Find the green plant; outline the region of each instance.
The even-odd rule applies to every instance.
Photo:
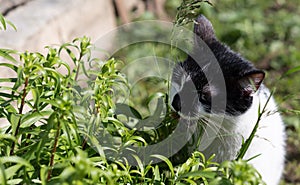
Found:
[[[4,17],[0,14],[0,24],[1,22],[0,26],[0,30],[6,30],[7,29],[7,25],[8,25],[14,29],[15,31],[16,29],[16,28],[14,24],[8,20],[4,19],[6,18]]]
[[[0,150],[0,169],[1,173],[0,180],[2,184],[30,184],[34,183],[41,184],[76,184],[80,183],[89,184],[124,184],[128,183],[135,184],[139,183],[148,184],[162,183],[171,184],[191,183],[196,184],[200,182],[208,184],[219,175],[224,181],[225,175],[219,174],[223,168],[217,168],[218,164],[211,162],[212,158],[206,161],[203,155],[197,151],[186,162],[174,168],[170,160],[163,156],[154,155],[153,158],[159,158],[167,164],[167,169],[157,164],[143,164],[139,158],[135,157],[138,166],[130,166],[126,159],[120,160],[111,158],[105,155],[106,149],[102,147],[94,136],[95,128],[101,133],[101,129],[107,129],[111,135],[122,140],[121,146],[147,144],[136,131],[131,131],[120,121],[116,118],[113,110],[115,105],[112,99],[114,91],[112,87],[115,85],[126,84],[126,80],[116,69],[117,61],[113,59],[106,61],[99,61],[89,57],[92,46],[88,38],[84,37],[57,48],[48,48],[48,54],[45,56],[39,53],[21,53],[11,50],[4,50],[7,54],[6,58],[7,62],[0,64],[1,67],[9,68],[16,74],[10,78],[2,78],[0,82],[7,82],[6,87],[2,86],[1,99],[1,118],[8,121],[8,125],[2,128],[0,136],[1,141]],[[75,66],[73,70],[61,57],[63,52],[67,52]],[[80,74],[87,76],[91,79],[84,88],[80,86]],[[85,63],[96,63],[89,70],[84,67]],[[62,68],[66,69],[66,73],[57,72]],[[14,55],[19,57],[20,61],[14,59]],[[227,166],[226,168],[235,169]]]
[[[123,119],[116,114],[117,105],[114,100],[115,91],[126,91],[129,85],[119,68],[120,62],[112,58],[106,61],[101,61],[90,56],[93,48],[88,37],[82,37],[58,47],[48,47],[48,52],[45,56],[39,53],[19,52],[14,50],[0,49],[0,56],[6,61],[0,63],[0,68],[9,68],[14,75],[9,78],[0,79],[1,86],[0,93],[0,118],[7,121],[6,125],[1,127],[0,134],[0,184],[201,184],[223,184],[262,183],[261,178],[255,169],[244,160],[228,161],[222,164],[213,163],[213,156],[207,159],[199,152],[194,152],[190,155],[180,164],[175,164],[172,160],[160,155],[153,155],[152,159],[157,158],[164,162],[157,164],[144,164],[137,156],[133,157],[137,165],[131,165],[126,158],[121,159],[106,154],[110,150],[117,154],[121,149],[133,146],[144,146],[161,141],[169,135],[177,124],[172,112],[167,112],[167,116],[159,129],[147,132],[142,132],[126,127],[129,121],[129,116]],[[104,139],[106,134],[111,135],[114,142],[117,146],[105,147],[98,141],[99,137]],[[147,95],[147,104],[152,99],[156,98],[167,99],[166,92]],[[142,116],[133,103],[130,109],[142,120],[147,118]],[[63,58],[64,53],[68,55],[68,59]],[[67,61],[72,62],[72,69]],[[6,24],[1,21],[4,29]]]
[[[210,1],[204,0],[183,0],[180,5],[177,9],[176,19],[175,21],[175,25],[179,26],[183,26],[194,21],[199,15],[201,13],[201,9],[199,8],[204,4],[202,3],[207,3],[211,5],[212,5]]]

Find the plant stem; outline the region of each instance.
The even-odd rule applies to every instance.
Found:
[[[274,90],[270,93],[270,94],[261,112],[260,111],[259,109],[258,118],[254,127],[249,137],[242,146],[240,152],[239,150],[239,154],[237,156],[236,160],[242,159],[246,153],[254,137],[259,125],[259,123],[263,114],[265,113],[267,106],[272,96],[273,96]]]
[[[87,142],[87,137],[85,137],[83,142],[82,145],[82,150],[85,150]]]
[[[56,133],[53,147],[51,154],[50,162],[49,166],[50,168],[48,172],[47,181],[49,181],[51,177],[53,165],[54,165],[54,156],[56,152],[57,147],[58,139],[60,132],[60,121],[58,121],[58,124]]]
[[[21,103],[19,110],[19,115],[22,115],[23,109],[25,104],[25,100],[27,93],[26,89],[28,85],[28,77],[26,77],[25,80],[23,92],[22,96]],[[21,118],[20,118],[17,125],[16,130],[14,134],[15,138],[18,135],[21,123]],[[13,142],[12,145],[10,152],[10,155],[13,155],[14,153],[15,146],[16,142]]]
[[[78,64],[76,72],[75,79],[73,80],[77,81],[79,74],[80,66],[80,62],[83,56],[81,52],[80,53],[80,54],[79,58],[77,62],[78,62]]]

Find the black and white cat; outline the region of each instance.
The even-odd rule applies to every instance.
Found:
[[[173,71],[172,78],[172,89],[170,95],[172,106],[175,110],[188,117],[198,117],[201,119],[210,117],[206,124],[208,128],[215,130],[216,133],[212,132],[205,132],[201,139],[210,145],[198,148],[208,157],[216,153],[215,161],[219,162],[235,159],[242,145],[242,141],[247,139],[252,131],[258,119],[258,111],[264,107],[270,95],[270,91],[262,84],[265,74],[263,71],[256,68],[248,61],[217,40],[211,23],[201,14],[196,20],[194,27],[195,39],[195,50],[185,61],[176,65]],[[273,98],[271,98],[266,107],[265,112],[261,118],[256,134],[243,159],[249,159],[255,156],[250,162],[259,172],[267,185],[275,185],[279,183],[284,166],[285,150],[285,136],[284,125]],[[200,55],[203,50],[201,44],[196,37],[200,37],[212,52],[218,64],[219,68],[215,68],[214,63],[204,56],[200,62],[195,60],[193,56]],[[212,120],[223,116],[223,123],[217,123]],[[223,88],[221,80],[213,80],[215,76],[223,76]],[[210,133],[218,134],[216,137],[211,137]],[[221,104],[213,103],[213,99]],[[222,109],[221,103],[225,103]]]

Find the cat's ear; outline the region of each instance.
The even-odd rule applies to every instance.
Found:
[[[239,81],[240,84],[242,89],[242,92],[244,96],[248,96],[254,93],[258,90],[264,79],[265,75],[265,73],[263,71],[259,70],[255,70],[255,71],[248,73],[242,77]]]
[[[203,41],[207,43],[207,44],[213,40],[216,39],[213,27],[210,21],[203,15],[199,15],[195,21],[194,26],[194,31],[196,39],[198,39],[199,36]]]

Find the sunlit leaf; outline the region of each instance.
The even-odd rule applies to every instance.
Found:
[[[42,119],[48,117],[52,114],[53,111],[42,111],[40,112],[33,112],[35,113],[30,112],[24,115],[21,120],[21,128],[24,128],[29,127]]]
[[[0,78],[0,82],[16,82],[17,80],[17,78]]]
[[[9,179],[15,175],[16,175],[16,172],[24,165],[20,164],[15,164],[17,165],[10,166],[10,167],[5,169],[6,178]],[[2,180],[0,175],[0,182],[4,180],[3,179]]]
[[[18,69],[18,67],[12,64],[4,63],[0,63],[0,67],[3,66],[7,67],[15,71],[16,73]],[[0,50],[0,56],[1,54],[1,48]]]
[[[21,116],[17,114],[13,113],[11,115],[10,113],[9,121],[12,127],[12,130],[15,135],[16,131],[19,121],[21,118]]]
[[[20,178],[18,178],[16,179],[8,180],[7,183],[11,185],[18,185],[24,180]]]
[[[0,134],[0,141],[3,140],[10,140],[15,142],[16,140],[17,139],[13,136],[9,134]]]
[[[201,171],[196,171],[188,172],[179,176],[178,179],[181,179],[191,177],[189,178],[195,177],[199,177],[203,178],[201,177],[212,179],[216,176],[216,173],[211,171],[207,171],[199,170]]]
[[[152,155],[150,156],[161,160],[165,162],[168,166],[172,176],[170,177],[174,177],[175,176],[173,164],[171,162],[167,157],[160,155],[158,155],[154,154],[156,155]]]
[[[15,31],[17,31],[17,27],[10,21],[6,21],[6,23],[10,25]]]
[[[4,157],[0,157],[0,163],[4,163],[2,164],[9,163],[14,163],[22,165],[27,167],[33,169],[33,166],[26,160],[20,157],[16,156],[2,156]]]
[[[18,97],[12,94],[4,93],[0,92],[0,96],[2,97],[11,98],[12,99]]]
[[[0,14],[0,23],[1,23],[4,30],[6,30],[6,21],[4,17]],[[0,26],[0,28],[1,28],[1,27]]]

